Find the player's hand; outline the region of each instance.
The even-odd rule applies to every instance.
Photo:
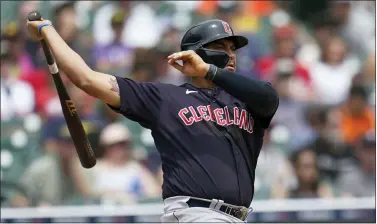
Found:
[[[31,39],[36,40],[40,40],[44,38],[38,33],[38,25],[42,24],[47,23],[51,25],[52,24],[51,21],[42,19],[41,21],[31,21],[27,20],[27,26],[29,35]]]
[[[191,50],[187,50],[189,51],[183,51],[175,53],[169,56],[168,55],[169,62],[168,60],[168,64],[172,66],[184,74],[184,75],[192,77],[204,77],[208,71],[209,69],[209,64],[205,63],[200,56],[193,51]],[[177,60],[182,60],[183,64],[182,66],[176,63]]]

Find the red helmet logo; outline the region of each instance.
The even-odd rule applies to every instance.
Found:
[[[233,34],[229,24],[223,21],[222,22],[225,32],[232,35]]]

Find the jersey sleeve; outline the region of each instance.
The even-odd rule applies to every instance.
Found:
[[[277,111],[279,105],[279,101],[278,100],[276,108],[273,113],[273,114],[267,117],[260,118],[261,122],[260,122],[262,127],[265,129],[269,128],[271,122],[273,118]],[[249,108],[250,110],[250,107]]]
[[[144,127],[149,128],[153,127],[158,119],[157,120],[162,99],[161,92],[161,83],[143,82],[139,82],[126,78],[116,77],[119,87],[121,105],[118,109],[110,105],[107,105],[116,112],[120,113],[129,119],[137,122]]]

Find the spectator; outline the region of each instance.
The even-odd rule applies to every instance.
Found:
[[[277,124],[283,125],[288,128],[291,137],[288,143],[288,147],[291,151],[295,149],[310,142],[314,137],[313,131],[306,119],[305,114],[306,104],[297,100],[294,96],[295,94],[295,89],[291,87],[294,85],[292,78],[292,72],[287,72],[282,71],[277,74],[276,82],[274,83],[275,87],[279,95],[279,107],[273,119],[273,121]]]
[[[302,14],[311,27],[304,20],[284,27],[277,26],[288,22],[292,18],[275,5],[292,5],[288,2],[254,1],[247,2],[201,1],[178,2],[168,1],[164,4],[139,3],[135,1],[122,1],[109,3],[102,1],[91,3],[100,6],[91,8],[89,15],[82,12],[87,11],[72,1],[45,2],[41,1],[23,1],[18,6],[6,11],[14,17],[10,21],[2,30],[1,53],[1,121],[23,117],[36,111],[49,122],[43,129],[43,149],[46,154],[32,163],[23,176],[20,185],[26,188],[29,198],[14,193],[11,203],[15,206],[34,206],[72,204],[77,195],[79,199],[100,199],[104,202],[134,203],[145,197],[159,197],[163,176],[160,158],[149,131],[135,122],[125,118],[72,85],[61,69],[60,74],[82,120],[84,128],[99,159],[96,167],[90,170],[83,170],[75,154],[72,160],[67,158],[70,150],[63,150],[63,146],[73,149],[68,135],[57,131],[64,122],[59,98],[38,41],[27,40],[22,26],[16,24],[24,21],[28,13],[33,10],[41,10],[43,15],[51,14],[56,15],[54,26],[71,47],[80,54],[89,65],[103,72],[143,82],[156,81],[178,85],[185,81],[182,74],[166,65],[166,55],[179,49],[182,28],[207,18],[218,17],[228,21],[235,30],[248,38],[250,44],[238,52],[237,72],[269,81],[276,87],[280,97],[279,108],[272,122],[277,125],[265,133],[265,141],[255,175],[255,199],[277,198],[324,197],[332,194],[329,186],[335,185],[341,196],[374,196],[375,165],[375,141],[366,135],[367,130],[375,128],[375,25],[371,23],[375,16],[374,2],[333,2],[324,1],[298,5],[308,10]],[[101,128],[117,121],[126,127],[133,136],[121,144],[97,146]],[[88,40],[84,39],[80,24],[93,29]],[[289,129],[288,144],[276,141],[274,133],[283,140],[286,132],[278,130]],[[287,154],[294,152],[295,164],[288,164]],[[104,139],[118,136],[123,131],[112,131]],[[330,11],[321,11],[327,3],[331,6]],[[364,68],[360,70],[360,60],[365,61]],[[24,127],[32,126],[28,119]],[[310,104],[314,99],[320,106]],[[30,136],[27,132],[29,141],[37,136]],[[99,107],[95,110],[94,103],[98,103]],[[271,55],[268,44],[273,47]],[[357,144],[363,135],[362,144]],[[273,44],[269,44],[271,35]],[[97,42],[92,46],[92,39]]]
[[[49,116],[62,116],[62,110],[60,104],[60,102],[53,79],[49,73],[47,65],[43,68],[37,68],[31,71],[25,76],[20,78],[30,84],[31,84],[35,92],[36,111],[38,112],[41,117],[46,118]]]
[[[334,117],[337,114],[332,110],[328,108],[323,108],[309,108],[314,117],[310,118],[314,130],[316,134],[315,139],[308,144],[308,147],[313,149],[317,156],[318,160],[318,167],[322,180],[325,180],[332,184],[333,184],[342,172],[347,172],[354,159],[353,150],[352,146],[344,143],[340,135],[340,126],[338,120]]]
[[[239,15],[243,12],[241,11],[242,7],[242,3],[235,1],[218,1],[217,4],[215,17],[221,20],[225,21],[229,21],[229,22],[232,26],[233,29],[237,29],[236,30],[235,32],[238,33],[242,31],[238,29],[237,28],[237,26],[233,26],[235,17],[236,19],[235,15]]]
[[[111,16],[119,9],[123,10],[129,15],[124,24],[124,31],[122,37],[122,41],[129,46],[133,48],[141,47],[150,48],[156,46],[162,34],[164,28],[157,18],[153,9],[147,2],[125,1],[118,1],[120,2],[107,4],[98,9],[94,17],[93,26],[93,34],[95,42],[103,44],[109,43],[113,38],[113,33],[109,21],[111,20]]]
[[[371,131],[365,134],[359,143],[356,152],[355,150],[357,161],[352,167],[351,171],[343,173],[339,178],[336,187],[340,192],[341,196],[365,197],[372,196],[374,197],[376,188],[375,184],[376,178],[376,148],[375,131]]]
[[[152,80],[157,77],[155,76],[157,75],[153,69],[152,67],[146,66],[146,63],[134,63],[134,65],[131,74],[131,78],[136,81],[143,82],[147,82]]]
[[[53,2],[54,6],[55,18],[54,26],[57,31],[67,44],[84,59],[89,66],[92,66],[92,62],[91,57],[90,50],[88,45],[89,41],[83,41],[81,33],[76,21],[77,21],[77,13],[75,7],[75,1],[60,1],[62,2],[56,1],[58,2]]]
[[[259,2],[246,1],[242,2],[241,1],[232,3],[225,1],[219,1],[219,5],[218,14],[229,14],[229,22],[234,30],[234,32],[244,36],[248,39],[248,45],[243,48],[237,50],[237,69],[238,73],[248,76],[255,77],[258,75],[254,67],[255,61],[261,57],[267,55],[268,51],[268,45],[266,35],[267,28],[262,23],[262,16],[266,16],[273,11],[275,5],[271,1]]]
[[[30,60],[33,65],[33,66],[38,67],[42,65],[45,66],[45,59],[39,42],[30,39],[28,35],[27,34],[27,26],[20,26],[20,32],[21,32],[23,36],[24,42],[23,44],[24,50],[29,56]],[[19,24],[20,24],[24,23],[25,19],[31,11],[39,10],[43,4],[43,2],[39,1],[22,1],[18,3],[17,10],[17,20]],[[27,72],[31,72],[28,69]],[[29,73],[25,74],[28,75]]]
[[[321,178],[319,172],[317,163],[318,161],[315,152],[310,149],[304,149],[300,150],[293,154],[292,159],[292,163],[294,167],[297,178],[297,188],[293,189],[288,192],[288,198],[321,198],[332,197],[333,193],[331,187],[326,184],[321,183]]]
[[[14,66],[17,62],[15,57],[13,57],[10,48],[11,46],[7,40],[1,40],[1,88],[0,86],[1,94],[1,120],[8,120],[14,118],[21,118],[28,114],[33,113],[35,106],[35,102],[34,91],[31,85],[24,81],[19,80],[17,75],[21,71],[14,71]]]
[[[133,135],[132,142],[132,148],[136,151],[141,152],[152,151],[150,150],[153,144],[153,151],[155,151],[155,145],[154,147],[153,137],[152,139],[152,143],[147,142],[149,141],[144,141],[144,138],[143,133],[149,130],[147,129],[146,129],[141,126],[136,122],[119,115],[119,114],[114,112],[109,106],[103,103],[99,102],[98,102],[97,106],[98,116],[99,114],[102,121],[101,124],[106,125],[117,122],[119,122],[126,126],[132,134]],[[149,143],[150,144],[145,144],[145,142]],[[148,164],[148,168],[152,168],[149,166]]]
[[[238,73],[250,76],[257,76],[254,66],[256,60],[263,56],[267,55],[269,50],[268,41],[269,32],[271,28],[270,25],[263,22],[264,18],[270,17],[272,13],[276,11],[276,4],[272,1],[240,1],[233,5],[229,2],[225,1],[218,1],[226,5],[232,5],[228,6],[229,14],[231,14],[231,19],[229,22],[234,30],[234,32],[242,35],[248,38],[249,44],[242,49],[237,50],[237,69]]]
[[[321,58],[322,49],[325,49],[325,45],[335,33],[336,29],[336,25],[334,24],[326,13],[320,13],[317,18],[313,22],[313,28],[312,33],[309,33],[310,36],[303,42],[297,53],[297,58],[305,67],[310,68],[314,64],[319,62]]]
[[[77,185],[74,176],[76,175],[73,169],[73,165],[77,159],[77,155],[67,127],[63,119],[56,119],[52,120],[49,120],[43,128],[44,135],[43,138],[43,147],[45,152],[43,156],[32,162],[29,168],[27,168],[20,181],[20,186],[27,192],[28,198],[23,198],[19,195],[14,195],[11,200],[11,205],[16,207],[23,206],[54,206],[66,204],[71,204],[73,201],[83,199],[83,195],[76,190]]]
[[[178,46],[180,46],[180,38],[179,31],[175,28],[171,26],[163,36],[159,43],[154,50],[154,60],[155,68],[153,72],[156,74],[154,81],[176,85],[181,85],[187,81],[187,77],[186,77],[181,73],[167,64],[166,59],[169,55],[180,50]]]
[[[290,26],[281,27],[274,30],[273,37],[273,54],[271,55],[264,56],[257,60],[255,65],[255,69],[259,74],[261,79],[266,80],[264,81],[274,82],[277,77],[278,71],[281,66],[288,66],[289,69],[292,70],[293,78],[292,78],[296,84],[295,85],[303,91],[310,90],[311,86],[311,82],[309,74],[306,68],[305,68],[297,61],[296,56],[296,46],[297,42],[296,37],[296,33],[294,28],[291,24]],[[301,92],[305,97],[310,96],[309,92],[307,93]]]
[[[109,43],[105,45],[96,47],[94,54],[94,58],[95,66],[99,71],[117,76],[124,77],[130,77],[131,68],[133,61],[134,52],[132,48],[129,47],[122,42],[122,36],[124,28],[124,24],[126,19],[126,12],[120,9],[114,13],[111,19],[111,27],[114,34],[113,40]]]
[[[125,14],[129,15],[131,12],[131,1],[120,1],[116,3],[114,2],[106,4],[103,4],[99,7],[94,15],[93,22],[93,36],[96,43],[102,45],[110,44],[114,38],[115,34],[112,29],[111,24],[112,17],[117,11],[122,10]],[[124,21],[123,26],[124,24],[123,30],[127,25],[127,21]],[[124,40],[124,34],[122,34],[122,41],[127,44]]]
[[[256,181],[255,197],[261,199],[274,198],[278,198],[282,197],[285,191],[294,185],[295,175],[293,171],[293,167],[291,166],[290,162],[287,158],[283,148],[278,146],[271,138],[271,133],[274,129],[275,125],[270,125],[269,129],[265,133],[264,140],[264,144],[260,153],[259,157],[255,175]],[[271,165],[275,167],[274,169],[271,169]]]
[[[324,104],[335,105],[342,103],[346,99],[348,90],[351,86],[352,80],[359,71],[360,69],[360,64],[358,60],[348,53],[346,41],[336,36],[330,39],[326,44],[322,54],[321,61],[313,65],[310,70],[310,73],[314,90],[317,97],[317,101]]]
[[[341,129],[341,134],[345,142],[351,144],[356,143],[367,131],[371,129],[375,129],[375,120],[374,115],[368,106],[368,98],[366,90],[363,86],[353,86],[350,91],[348,98],[344,105],[343,104],[339,110]]]
[[[139,199],[151,197],[158,197],[160,193],[160,186],[157,185],[157,181],[150,172],[138,162],[133,159],[132,150],[131,146],[132,142],[129,130],[123,125],[116,122],[105,127],[100,136],[100,144],[103,148],[103,154],[102,158],[98,160],[96,166],[90,170],[84,172],[87,181],[86,186],[86,191],[100,197],[103,202],[108,201],[112,201],[118,203],[136,203]]]
[[[375,54],[375,5],[373,2],[363,1],[357,1],[353,2],[349,1],[331,1],[330,13],[331,11],[330,17],[338,24],[339,34],[348,42],[350,47],[350,51],[360,57],[364,57],[370,54]]]
[[[155,70],[156,65],[155,58],[156,52],[156,48],[136,48],[134,58],[133,65],[130,78],[136,81],[144,82],[148,82],[153,80],[157,78],[158,74]]]
[[[34,66],[29,55],[25,50],[24,45],[24,35],[20,29],[19,25],[15,22],[9,22],[2,31],[2,38],[1,36],[2,42],[6,41],[8,45],[7,50],[12,63],[8,75],[17,78],[24,76],[30,71],[34,69]]]
[[[371,54],[366,58],[365,62],[364,67],[362,72],[364,76],[364,84],[366,85],[370,85],[375,86],[376,74],[376,58],[375,54]]]
[[[308,83],[310,80],[310,78],[307,70],[300,65],[295,59],[296,39],[296,33],[293,25],[276,28],[273,32],[273,54],[268,56],[262,57],[257,63],[257,67],[259,71],[260,75],[262,79],[271,81],[274,80],[276,72],[275,68],[277,63],[279,59],[289,59],[293,60],[294,69],[294,74],[301,78],[304,82]]]
[[[120,122],[130,129],[133,135],[132,147],[133,147],[135,151],[143,152],[148,151],[156,151],[154,145],[152,138],[152,143],[143,140],[143,133],[149,131],[138,124],[138,123],[119,115],[120,114],[116,113],[105,104],[99,103],[97,108],[100,116],[102,117],[103,123],[108,124],[114,122]],[[160,78],[155,68],[157,63],[155,56],[158,48],[149,49],[141,48],[136,48],[134,52],[135,54],[131,73],[130,78],[136,81],[143,82],[148,82]],[[162,79],[159,81],[169,81],[174,83],[174,81],[179,81],[181,76],[174,77],[172,80],[166,79]],[[161,43],[162,46],[167,43]],[[162,49],[166,49],[163,46]],[[164,67],[162,64],[160,67]],[[172,73],[176,75],[176,72]]]

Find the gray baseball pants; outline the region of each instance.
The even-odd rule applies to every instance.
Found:
[[[161,223],[182,223],[201,222],[230,223],[246,223],[246,221],[243,221],[235,217],[216,209],[221,205],[216,206],[216,208],[192,207],[190,208],[186,202],[191,198],[187,196],[177,196],[175,197],[171,197],[164,200],[164,214],[161,218]]]

